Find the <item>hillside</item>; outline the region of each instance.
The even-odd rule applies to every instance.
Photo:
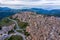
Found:
[[[26,30],[30,35],[26,37],[26,40],[60,40],[60,18],[52,16],[43,15],[39,14],[37,14],[34,12],[23,12],[16,14],[12,16],[12,19],[17,18],[19,21],[26,22],[29,24],[26,28]]]

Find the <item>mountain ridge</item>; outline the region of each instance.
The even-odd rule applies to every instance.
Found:
[[[5,17],[10,16],[19,12],[26,12],[24,11],[36,12],[37,14],[41,14],[46,15],[56,16],[60,17],[60,9],[56,9],[48,10],[40,8],[36,8],[24,9],[13,9],[6,7],[0,7],[0,19]]]

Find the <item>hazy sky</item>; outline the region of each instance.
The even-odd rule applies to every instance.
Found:
[[[39,8],[44,8],[48,9],[53,8],[60,8],[60,0],[0,0],[0,7],[4,7],[17,8],[30,8],[34,7]]]

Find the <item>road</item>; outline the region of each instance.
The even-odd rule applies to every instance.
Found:
[[[3,34],[1,40],[3,40],[8,37],[8,38],[12,36],[13,35],[19,35],[24,39],[22,40],[26,40],[26,36],[25,35],[21,33],[16,31],[17,30],[22,30],[23,32],[23,29],[19,28],[17,21],[12,19],[8,18],[9,20],[15,23],[16,27],[17,28],[13,31],[16,33],[12,34],[7,35],[9,34]]]

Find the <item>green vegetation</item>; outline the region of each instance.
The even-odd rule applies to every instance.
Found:
[[[23,33],[22,30],[15,30],[18,32]]]
[[[14,27],[14,31],[16,28],[16,24]]]
[[[2,28],[2,26],[0,26],[0,31]]]
[[[17,21],[18,23],[19,21],[20,20],[16,18],[18,17],[12,18],[12,16],[9,17],[9,18]]]
[[[25,29],[24,31],[24,35],[28,36],[31,35],[27,32],[26,31]]]
[[[28,32],[24,32],[24,35],[29,36],[30,34]]]
[[[14,30],[12,30],[7,33],[9,34],[14,33]]]
[[[26,22],[18,22],[18,24],[20,27],[19,28],[25,29],[28,25],[28,23]]]
[[[16,30],[17,32],[24,33],[24,35],[28,36],[31,35],[27,32],[25,31],[27,30],[20,31],[22,30]]]
[[[19,26],[19,28],[22,28],[23,30],[25,32],[22,32],[22,30],[16,30],[17,32],[24,33],[24,35],[29,36],[30,35],[27,31],[26,33],[26,28],[28,25],[28,23],[27,22],[23,22],[18,19],[17,18],[17,17],[12,20],[16,20]],[[13,28],[16,29],[16,26]],[[33,13],[33,15],[34,15],[34,14]]]
[[[22,22],[18,19],[16,18],[18,17],[14,18],[10,17],[11,19],[16,20],[18,24],[20,27],[19,28],[25,29],[28,25],[28,23],[26,22]],[[16,28],[17,27],[13,28],[16,29]]]
[[[21,36],[17,35],[13,35],[7,40],[23,40],[23,38]]]
[[[0,21],[0,26],[8,25],[12,23],[11,21],[6,18],[5,18],[1,20]]]
[[[6,40],[10,39],[8,38],[4,39]]]

